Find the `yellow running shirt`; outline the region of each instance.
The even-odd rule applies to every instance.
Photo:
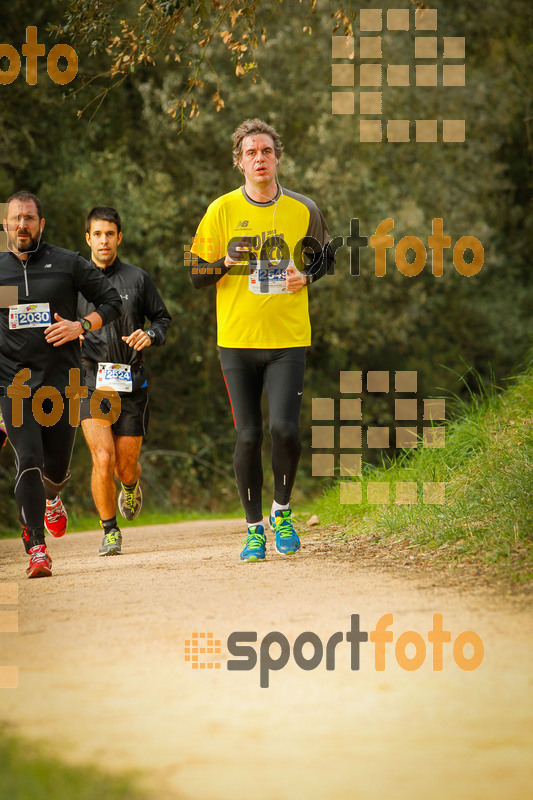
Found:
[[[309,346],[311,342],[307,286],[297,292],[263,293],[257,282],[258,272],[250,276],[253,267],[268,264],[270,258],[294,258],[296,267],[301,267],[298,244],[306,236],[314,237],[322,249],[329,240],[329,232],[325,221],[315,203],[307,197],[281,188],[276,199],[265,203],[254,202],[245,193],[244,186],[220,197],[209,206],[199,226],[191,248],[193,254],[210,263],[225,257],[230,240],[253,237],[252,245],[260,264],[255,261],[234,267],[216,283],[217,295],[217,310],[218,346],[231,348],[283,349],[289,347]],[[280,242],[285,243],[283,252],[275,245]]]

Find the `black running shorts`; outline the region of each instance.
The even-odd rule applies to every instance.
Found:
[[[124,393],[120,395],[121,405],[121,412],[116,422],[111,425],[112,432],[118,436],[147,436],[149,417],[148,401],[149,397],[147,386],[130,393]],[[89,388],[89,394],[87,398],[82,398],[80,405],[80,421],[92,418],[90,407],[90,402],[94,389]],[[106,414],[110,413],[111,404],[109,398],[103,398],[100,403],[101,413]]]

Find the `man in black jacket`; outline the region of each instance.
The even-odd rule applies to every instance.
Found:
[[[120,216],[114,208],[101,206],[93,208],[88,214],[86,222],[86,239],[91,249],[92,263],[102,271],[119,293],[123,301],[122,315],[104,331],[91,332],[83,338],[82,351],[85,384],[89,389],[89,397],[81,402],[81,424],[93,460],[92,485],[93,498],[105,533],[99,555],[116,555],[121,553],[122,536],[116,518],[116,493],[114,474],[122,484],[118,502],[119,511],[126,520],[133,520],[142,508],[142,493],[139,481],[141,470],[139,457],[143,436],[147,434],[148,416],[148,391],[143,364],[145,347],[164,344],[171,318],[151,278],[144,270],[121,261],[117,256],[117,249],[122,239]],[[118,391],[121,399],[121,414],[111,426],[104,427],[91,416],[90,400],[95,388],[110,386]],[[93,308],[80,298],[78,311],[81,316]],[[150,327],[144,331],[146,317],[150,322]]]
[[[29,192],[17,192],[8,199],[3,224],[8,240],[8,251],[0,254],[0,286],[17,288],[17,303],[0,309],[0,407],[10,443],[16,454],[17,471],[15,491],[25,548],[31,559],[27,572],[29,578],[51,575],[51,560],[45,544],[44,529],[56,537],[66,533],[67,515],[59,497],[70,476],[69,468],[78,422],[75,402],[83,392],[80,382],[81,365],[79,339],[83,331],[99,329],[119,314],[121,303],[119,295],[102,273],[96,270],[79,254],[44,242],[41,237],[45,224],[39,199]],[[79,292],[91,303],[91,311],[81,321],[76,315]]]

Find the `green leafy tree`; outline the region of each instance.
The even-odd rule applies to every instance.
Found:
[[[38,86],[27,86],[22,76],[9,86],[0,86],[1,119],[0,185],[4,197],[24,186],[43,198],[49,241],[87,253],[82,222],[91,205],[103,203],[118,207],[125,223],[121,257],[150,271],[175,320],[166,346],[147,356],[151,393],[151,433],[143,448],[145,478],[156,505],[170,509],[182,504],[210,509],[235,496],[230,454],[233,448],[232,422],[216,352],[214,290],[193,291],[182,256],[209,202],[241,183],[231,164],[231,133],[244,117],[265,117],[281,131],[286,151],[280,166],[280,183],[314,198],[327,218],[332,236],[349,237],[351,219],[359,219],[361,235],[370,237],[381,220],[393,217],[395,245],[405,235],[418,236],[427,245],[433,218],[442,218],[453,245],[462,235],[474,235],[483,243],[485,263],[478,275],[466,279],[458,274],[447,249],[442,279],[431,275],[429,247],[426,268],[416,278],[406,278],[395,267],[393,250],[388,251],[386,276],[375,277],[373,249],[361,248],[360,276],[350,275],[348,247],[339,250],[335,272],[309,290],[314,342],[309,354],[302,420],[304,447],[299,485],[316,492],[317,481],[310,478],[311,397],[337,397],[340,369],[418,370],[420,397],[460,390],[459,374],[474,366],[484,381],[504,379],[524,357],[531,335],[533,295],[529,257],[531,250],[531,170],[530,3],[519,0],[510,9],[493,0],[474,10],[458,0],[438,4],[439,36],[466,36],[467,88],[382,87],[387,118],[466,118],[466,143],[358,143],[358,116],[331,114],[331,37],[337,23],[339,35],[352,20],[335,1],[253,4],[253,16],[231,19],[232,3],[179,4],[183,19],[165,39],[161,33],[177,9],[165,11],[161,2],[141,5],[133,2],[65,3],[46,0],[14,5],[23,15],[0,10],[4,41],[20,49],[27,24],[36,24],[47,49],[58,41],[77,43],[81,74],[67,88],[52,84],[40,62]],[[77,510],[93,511],[88,493],[90,462],[80,434],[67,499]],[[381,31],[384,63],[408,64],[414,75],[413,35]],[[0,512],[16,526],[12,492],[13,460],[8,447],[0,455]],[[392,423],[391,403],[384,397],[365,402],[365,422]],[[133,33],[110,45],[121,34],[120,19],[141,36],[153,36],[153,51],[141,46],[133,52]],[[245,51],[229,50],[224,31],[240,42],[252,23],[258,42]],[[236,76],[238,60],[257,65]],[[360,31],[354,22],[357,76]],[[220,22],[204,49],[199,43]],[[121,49],[133,59],[117,64]],[[396,7],[391,3],[371,2],[373,8]],[[188,88],[198,66],[197,83]]]

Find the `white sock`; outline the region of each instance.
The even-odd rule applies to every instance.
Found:
[[[271,512],[271,516],[274,517],[276,511],[281,510],[286,510],[290,508],[290,504],[289,503],[285,504],[281,504],[277,503],[274,499],[272,506]]]
[[[263,520],[262,518],[257,522],[251,523],[247,523],[247,526],[248,528],[259,525],[263,525]]]

